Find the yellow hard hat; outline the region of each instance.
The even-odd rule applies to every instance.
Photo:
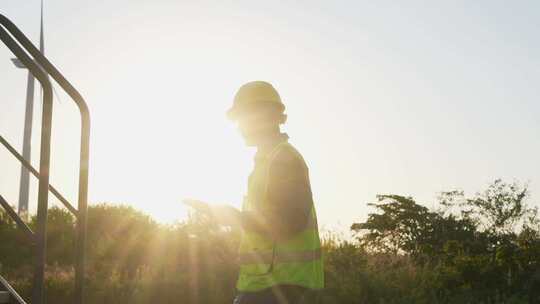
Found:
[[[241,86],[237,92],[234,99],[233,106],[228,110],[227,115],[231,120],[237,120],[238,118],[246,113],[263,109],[274,109],[282,113],[284,112],[285,108],[277,91],[270,83],[262,81],[252,81]]]

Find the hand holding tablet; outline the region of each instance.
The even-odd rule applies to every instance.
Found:
[[[213,217],[219,223],[223,225],[231,226],[235,226],[240,225],[241,217],[241,212],[237,209],[231,206],[227,205],[218,205],[212,206],[202,201],[193,199],[184,199],[183,203],[191,207],[200,212],[208,215]]]

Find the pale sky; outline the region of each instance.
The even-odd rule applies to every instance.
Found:
[[[186,216],[180,199],[191,197],[218,203],[227,202],[240,206],[255,150],[245,147],[238,132],[224,115],[238,86],[250,80],[267,80],[279,90],[290,118],[284,129],[308,162],[319,219],[326,228],[349,226],[353,222],[363,220],[371,209],[365,205],[375,200],[375,195],[392,193],[412,196],[431,208],[439,191],[460,188],[471,194],[483,189],[495,178],[530,182],[532,204],[540,202],[540,83],[540,1],[293,1],[85,1],[45,0],[46,55],[80,91],[89,104],[92,118],[89,202],[127,203],[166,222]],[[51,183],[76,203],[79,126],[77,108],[63,93],[55,103]],[[12,67],[9,50],[3,44],[0,48],[0,133],[21,150],[23,127],[26,72]],[[39,0],[1,0],[0,10],[37,43],[39,35]],[[14,205],[18,198],[19,163],[0,146],[0,193]],[[35,107],[33,164],[38,167],[39,124],[42,106]],[[37,182],[32,178],[31,208],[35,210]]]

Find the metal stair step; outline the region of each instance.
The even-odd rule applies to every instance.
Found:
[[[6,291],[0,291],[0,304],[5,304],[10,303],[10,294]]]

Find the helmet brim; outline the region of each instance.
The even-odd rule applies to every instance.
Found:
[[[284,105],[279,103],[272,102],[271,100],[267,102],[259,102],[256,104],[249,104],[241,106],[234,106],[229,109],[226,114],[229,120],[236,121],[241,118],[247,115],[251,115],[255,112],[265,112],[263,111],[283,113],[285,109]]]

